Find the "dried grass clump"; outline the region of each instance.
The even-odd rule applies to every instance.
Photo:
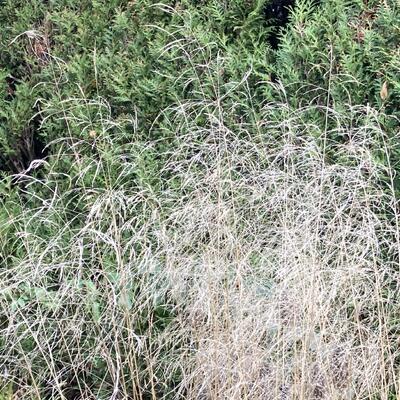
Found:
[[[181,185],[163,232],[163,247],[167,250],[164,273],[168,276],[175,301],[179,304],[180,321],[172,327],[186,335],[191,346],[182,355],[185,374],[180,386],[184,399],[334,399],[389,398],[389,391],[396,383],[396,337],[393,332],[398,310],[398,272],[396,268],[399,247],[396,205],[390,179],[392,175],[388,161],[378,162],[373,153],[380,147],[384,154],[390,141],[380,129],[376,111],[369,108],[351,107],[341,116],[328,108],[321,108],[330,126],[334,120],[334,128],[322,129],[305,121],[310,109],[291,110],[286,103],[266,105],[256,126],[236,125],[230,127],[225,124],[225,112],[211,103],[205,107],[208,118],[208,128],[202,129],[185,113],[180,130],[179,145],[174,151],[167,168],[175,181],[179,177]],[[333,142],[334,137],[347,137],[340,145]],[[384,179],[389,183],[388,188],[381,183]]]
[[[16,249],[8,267],[0,270],[1,341],[0,368],[3,379],[19,383],[20,398],[101,399],[297,399],[389,399],[389,391],[399,393],[396,336],[398,317],[398,271],[399,239],[397,206],[389,157],[391,141],[379,127],[379,112],[367,107],[348,107],[339,113],[328,107],[291,108],[286,101],[269,103],[259,109],[246,107],[252,100],[245,76],[242,82],[222,87],[218,79],[223,61],[210,58],[197,68],[207,71],[215,90],[199,100],[185,102],[165,111],[165,141],[170,145],[159,177],[162,182],[158,192],[140,174],[144,157],[155,152],[158,143],[132,137],[129,143],[119,144],[118,124],[102,101],[84,102],[86,108],[102,108],[89,122],[75,112],[73,103],[63,110],[62,118],[86,132],[97,121],[96,138],[76,139],[72,135],[58,144],[60,168],[53,161],[42,181],[25,176],[26,193],[19,214],[4,224],[17,229]],[[325,125],[311,124],[310,114],[317,112],[324,116]],[[93,158],[81,156],[90,145],[96,150]],[[62,170],[62,160],[75,160],[69,170]],[[35,200],[36,209],[24,206]],[[284,100],[284,89],[276,88]]]

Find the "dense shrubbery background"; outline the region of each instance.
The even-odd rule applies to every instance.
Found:
[[[221,56],[224,60],[223,82],[239,81],[245,72],[251,69],[249,84],[257,93],[257,106],[275,98],[269,86],[256,83],[279,79],[287,88],[289,101],[297,106],[313,103],[319,105],[365,104],[384,109],[388,114],[397,116],[398,108],[398,6],[389,2],[324,1],[318,8],[311,2],[303,2],[298,5],[277,52],[269,50],[268,39],[272,29],[264,19],[263,9],[268,2],[200,2],[178,2],[162,6],[146,1],[77,2],[71,1],[4,3],[1,13],[3,24],[1,49],[2,105],[2,163],[6,171],[21,173],[33,159],[40,157],[42,146],[67,135],[86,135],[89,124],[74,126],[54,117],[41,126],[42,121],[50,114],[56,116],[64,112],[63,101],[79,98],[91,99],[99,97],[106,99],[115,117],[124,119],[126,114],[135,115],[139,123],[138,132],[147,138],[150,125],[157,138],[162,124],[162,119],[153,125],[155,118],[169,105],[204,95],[195,86],[190,65],[205,57]],[[174,58],[176,47],[190,42],[195,46],[205,45],[209,54],[190,54],[191,59]],[[384,83],[388,89],[388,97],[383,100],[380,94]],[[170,52],[163,51],[169,43],[176,43]],[[201,78],[208,79],[204,71],[199,71]],[[385,121],[391,128],[396,122]]]
[[[277,22],[264,20],[268,1],[220,0],[157,2],[116,0],[2,0],[0,11],[0,169],[2,174],[0,200],[0,372],[5,388],[19,398],[245,399],[274,398],[395,398],[399,395],[397,338],[398,332],[398,204],[399,149],[398,145],[400,9],[396,1],[323,0],[317,5],[310,1],[298,1],[287,26],[277,29]],[[297,370],[297,357],[315,336],[290,338],[291,329],[267,328],[266,309],[276,325],[286,326],[301,294],[320,299],[316,310],[299,311],[297,325],[310,320],[303,332],[314,332],[343,364],[351,361],[355,367],[343,380],[352,383],[340,388],[329,377],[304,366]],[[299,276],[294,270],[318,263],[320,258],[331,272],[319,289],[325,288],[326,294],[309,293],[308,271]],[[321,368],[324,363],[313,348],[302,360]],[[248,357],[261,359],[266,365],[247,367]],[[281,35],[277,50],[270,48],[271,35]],[[349,250],[344,256],[334,242]],[[327,310],[322,319],[312,320],[321,311]],[[281,365],[277,354],[288,353]],[[313,248],[303,251],[302,240]],[[285,262],[295,267],[279,270]],[[292,242],[282,233],[288,228]],[[249,335],[247,343],[236,338]]]

